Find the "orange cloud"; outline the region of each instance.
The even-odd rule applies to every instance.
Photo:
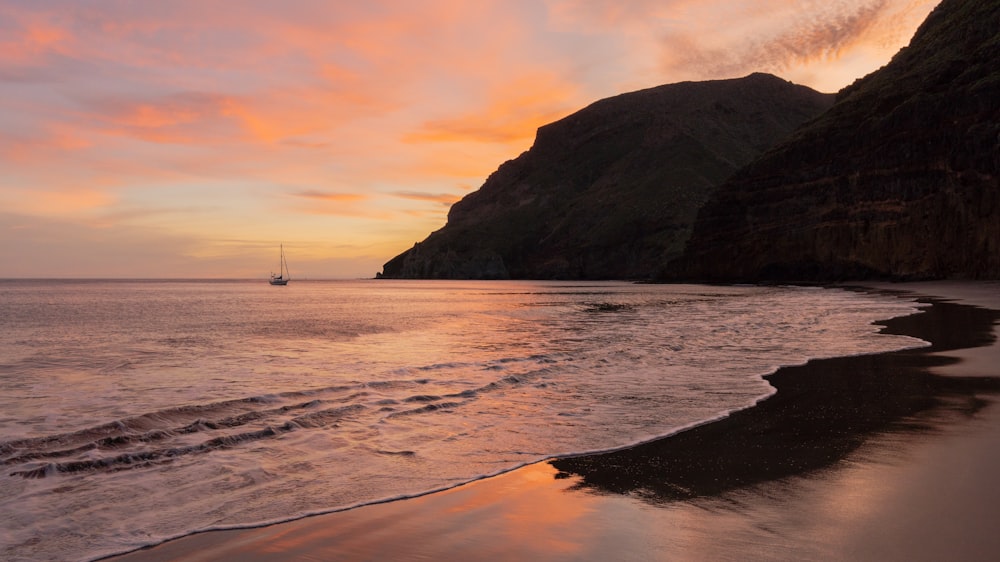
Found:
[[[485,106],[460,115],[426,121],[415,131],[404,136],[405,142],[467,142],[508,143],[533,139],[538,127],[558,119],[573,111],[579,95],[577,86],[561,79],[557,74],[538,72],[525,74],[514,80],[497,85],[488,95]]]
[[[130,98],[109,98],[87,102],[92,111],[87,117],[103,132],[133,137],[149,142],[182,144],[267,143],[310,144],[298,139],[331,127],[331,120],[324,114],[320,103],[321,93],[302,91],[297,94],[261,93],[251,96],[195,92],[180,92],[164,95]],[[292,105],[278,101],[280,99],[294,99],[298,102]]]
[[[82,115],[84,121],[78,126],[90,126],[102,132],[128,136],[155,143],[184,143],[203,142],[214,136],[217,142],[224,139],[220,130],[224,130],[227,109],[232,102],[224,95],[185,92],[157,96],[128,98],[119,96],[85,101],[85,107],[90,111]]]
[[[115,197],[105,191],[85,187],[81,188],[32,189],[28,188],[5,188],[0,195],[0,200],[5,211],[29,215],[64,216],[90,212],[109,207],[117,201]]]
[[[309,199],[332,202],[351,203],[363,201],[369,198],[367,195],[360,194],[312,191],[304,191],[293,194],[296,196]]]
[[[10,163],[29,164],[50,163],[52,158],[65,158],[66,153],[83,150],[93,146],[93,142],[73,128],[58,124],[43,124],[40,131],[29,134],[10,134],[0,135],[0,160],[6,161]]]
[[[368,204],[371,198],[368,194],[348,193],[314,190],[305,190],[290,194],[296,198],[303,199],[308,203],[294,205],[291,210],[298,213],[379,220],[390,218],[392,214],[376,205]]]
[[[435,203],[445,207],[449,207],[462,198],[462,196],[453,194],[445,193],[405,192],[395,192],[390,195],[403,199]]]
[[[57,52],[65,52],[72,36],[64,27],[55,23],[54,18],[46,14],[23,14],[12,8],[0,9],[0,14],[8,23],[3,35],[8,39],[0,39],[0,61],[6,64],[27,64],[38,61],[46,54]]]
[[[382,85],[377,83],[380,79],[371,73],[362,73],[334,63],[326,63],[321,65],[320,73],[327,83],[326,87],[323,92],[327,102],[332,105],[347,106],[367,111],[387,111],[400,107],[401,103],[393,101],[381,89]]]
[[[412,157],[406,161],[382,168],[380,176],[397,184],[409,184],[416,178],[420,178],[423,184],[430,182],[436,185],[458,189],[468,186],[470,182],[479,184],[501,163],[514,157],[528,147],[529,142],[525,139],[518,143],[500,145],[484,142],[465,144],[419,143],[411,142],[405,145],[406,153]]]

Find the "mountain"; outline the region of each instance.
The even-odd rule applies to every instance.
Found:
[[[755,74],[739,79],[671,84],[603,99],[567,117],[539,128],[533,146],[520,156],[501,165],[480,188],[452,206],[445,226],[384,265],[383,278],[569,279],[650,278],[684,250],[697,211],[723,180],[832,104],[833,97],[768,75]]]
[[[665,269],[664,279],[711,281],[822,281],[854,279],[1000,278],[1000,4],[995,0],[944,0],[918,29],[909,46],[898,53],[888,65],[839,92],[835,106],[727,181],[700,211],[686,254]]]

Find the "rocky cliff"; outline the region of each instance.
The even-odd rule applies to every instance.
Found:
[[[1000,3],[995,0],[944,0],[930,15],[910,42],[888,65],[843,90],[830,110],[724,184],[701,211],[685,256],[662,272],[665,279],[712,281],[819,281],[873,278],[1000,278],[1000,35]]]
[[[740,79],[667,85],[601,100],[568,117],[540,128],[531,149],[501,166],[475,191],[451,207],[446,226],[386,264],[381,277],[394,278],[559,279],[650,278],[669,260],[681,255],[697,211],[722,181],[832,103],[832,97],[769,75],[756,74]]]

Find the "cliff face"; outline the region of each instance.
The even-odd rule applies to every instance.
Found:
[[[452,206],[446,226],[386,264],[382,278],[465,278],[488,279],[517,278],[554,279],[649,278],[682,252],[697,210],[724,179],[833,103],[832,97],[769,75],[757,74],[740,79],[667,85],[605,99],[563,119],[540,128],[530,150],[500,166],[479,189]]]
[[[888,65],[840,92],[834,107],[726,182],[701,210],[685,256],[667,268],[664,278],[709,281],[819,281],[873,278],[1000,278],[1000,4],[996,0],[944,0],[916,33],[909,46],[896,55]]]

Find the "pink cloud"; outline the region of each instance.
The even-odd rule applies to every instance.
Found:
[[[679,69],[696,69],[711,76],[728,76],[744,74],[755,71],[766,71],[780,73],[790,67],[822,59],[835,59],[847,49],[866,39],[866,34],[886,8],[884,1],[852,2],[820,16],[814,13],[800,12],[790,13],[785,26],[762,26],[764,33],[734,38],[722,36],[716,39],[717,43],[713,45],[690,34],[680,33],[667,36],[661,42],[661,59],[664,70],[668,72]]]
[[[550,15],[561,29],[578,29],[594,35],[611,34],[622,38],[631,53],[655,52],[655,64],[635,70],[658,76],[664,82],[732,77],[759,71],[783,74],[788,78],[800,76],[814,81],[806,85],[833,90],[845,85],[844,74],[858,77],[885,63],[939,0],[763,0],[755,2],[734,2],[719,0],[679,0],[620,2],[609,0],[550,0]],[[826,81],[818,77],[822,72],[834,73],[841,83],[831,88]],[[841,60],[846,69],[835,68]],[[869,65],[858,70],[860,64]]]

